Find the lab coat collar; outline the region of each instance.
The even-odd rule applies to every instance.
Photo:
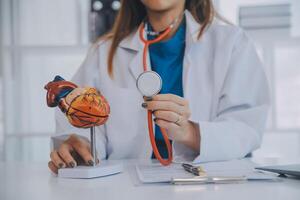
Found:
[[[194,18],[191,13],[187,10],[185,10],[186,24],[187,24],[186,29],[186,39],[189,39],[186,41],[192,41],[190,40],[191,38],[193,42],[197,42],[197,37],[201,26]],[[140,51],[142,50],[144,45],[140,39],[139,36],[139,31],[137,28],[137,30],[127,37],[120,42],[119,46],[125,49],[127,49],[135,51]]]
[[[137,79],[139,75],[143,72],[142,61],[143,63],[142,57],[143,59],[143,49],[144,45],[139,36],[139,30],[136,30],[135,32],[120,42],[119,46],[122,48],[133,51],[136,53],[130,63],[129,69],[134,78]],[[189,51],[192,44],[198,40],[197,37],[201,26],[194,18],[190,12],[186,10],[185,12],[186,22],[186,48],[185,53],[187,54]],[[147,59],[148,67],[150,62],[149,54],[148,52]],[[189,62],[186,62],[186,65],[189,65]]]
[[[143,46],[143,44],[139,37],[139,29],[138,29],[132,33],[120,42],[119,46],[122,48],[135,51],[139,51],[142,50]]]

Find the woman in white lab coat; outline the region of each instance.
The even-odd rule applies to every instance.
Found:
[[[89,86],[96,87],[107,99],[111,107],[111,113],[109,119],[105,125],[96,128],[97,136],[97,154],[99,159],[150,159],[152,154],[147,125],[147,110],[153,110],[156,126],[165,128],[172,143],[174,160],[187,160],[198,162],[225,160],[244,157],[260,146],[268,112],[269,100],[267,82],[264,71],[251,41],[241,29],[231,25],[225,24],[216,18],[211,0],[138,0],[129,2],[122,0],[120,11],[112,31],[92,46],[84,62],[75,75],[72,81],[81,86]],[[144,19],[152,28],[154,32],[160,32],[169,26],[177,18],[178,23],[161,43],[168,43],[174,39],[183,26],[184,39],[173,43],[173,52],[178,56],[176,62],[177,72],[173,71],[163,74],[163,85],[170,85],[171,80],[176,80],[177,90],[165,89],[164,94],[159,94],[149,99],[144,99],[136,87],[136,79],[143,72],[142,55],[144,46],[139,36],[138,27]],[[89,148],[88,131],[75,128],[69,125],[62,113],[56,112],[56,118],[57,132],[58,136],[53,138],[53,150],[50,156],[49,168],[54,172],[59,168],[76,166],[82,161],[88,164],[93,164]],[[171,66],[169,55],[155,55],[155,44],[148,56],[148,63],[152,63],[152,70],[161,70]],[[171,48],[164,48],[162,54],[168,54]],[[163,63],[160,69],[155,64],[159,62]],[[179,51],[182,55],[181,60]]]

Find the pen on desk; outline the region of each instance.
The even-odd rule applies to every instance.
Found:
[[[197,176],[199,176],[199,175],[198,171],[193,168],[194,167],[188,164],[183,163],[182,166],[184,169],[184,170]]]
[[[185,170],[190,173],[191,173],[196,176],[204,175],[206,174],[204,170],[200,167],[196,167],[192,165],[185,163],[183,163],[182,166],[184,169]]]

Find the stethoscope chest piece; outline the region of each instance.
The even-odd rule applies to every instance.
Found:
[[[159,74],[153,71],[146,71],[142,73],[141,73],[137,79],[137,80],[136,84],[138,89],[142,95],[147,97],[151,97],[159,93],[162,87],[162,80]]]

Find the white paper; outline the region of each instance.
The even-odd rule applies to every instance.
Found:
[[[136,168],[138,176],[141,182],[146,183],[155,183],[170,182],[172,178],[190,178],[194,176],[192,174],[185,171],[180,164],[173,164],[169,166],[165,167],[158,163],[154,163],[156,164],[144,164],[136,165]]]
[[[278,178],[274,175],[270,175],[266,173],[259,172],[254,169],[255,164],[245,158],[244,160],[236,160],[221,162],[214,162],[197,165],[202,167],[208,176],[224,176],[222,177],[231,176],[245,176],[249,180],[274,180]],[[158,163],[151,163],[147,164],[140,164],[136,165],[136,170],[139,178],[142,183],[163,183],[170,182],[174,178],[191,178],[195,176],[190,173],[185,171],[181,165],[182,164],[172,164],[166,167],[162,166]]]

